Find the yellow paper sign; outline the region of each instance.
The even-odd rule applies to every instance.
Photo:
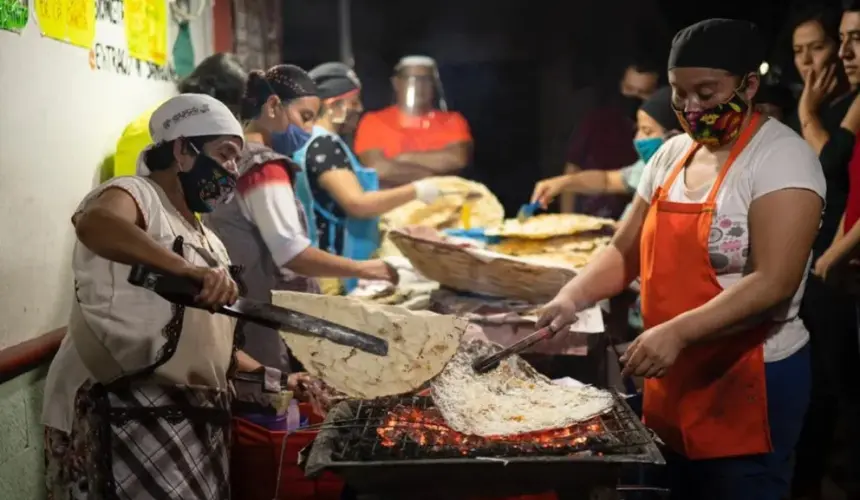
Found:
[[[95,2],[91,0],[34,0],[36,14],[41,31],[44,36],[69,43],[80,47],[91,48],[95,38]]]
[[[131,56],[142,60],[154,63],[161,66],[167,64],[167,0],[124,0],[124,21],[128,48]]]

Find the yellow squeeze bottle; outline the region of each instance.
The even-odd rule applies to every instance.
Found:
[[[472,201],[466,200],[461,208],[461,222],[463,229],[467,230],[471,229],[471,221]]]

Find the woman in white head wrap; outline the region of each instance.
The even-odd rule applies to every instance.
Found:
[[[46,428],[47,484],[50,498],[221,499],[229,497],[228,453],[229,398],[227,375],[234,358],[234,319],[172,304],[150,291],[128,283],[131,266],[141,264],[198,282],[203,288],[197,300],[214,308],[235,301],[239,291],[228,270],[229,258],[220,240],[197,221],[193,213],[206,213],[230,198],[236,183],[235,161],[244,146],[243,130],[231,111],[221,102],[205,94],[183,94],[164,103],[152,115],[149,128],[155,143],[141,154],[137,175],[112,179],[87,195],[71,218],[77,235],[73,258],[75,290],[69,331],[51,365],[46,383],[42,420]]]

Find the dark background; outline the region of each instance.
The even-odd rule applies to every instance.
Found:
[[[713,1],[693,0],[583,0],[551,2],[546,0],[491,2],[476,0],[446,0],[395,2],[388,0],[352,0],[351,15],[352,45],[356,70],[363,83],[363,99],[366,109],[379,109],[393,102],[389,79],[395,62],[406,54],[426,54],[437,60],[449,107],[462,113],[470,124],[475,142],[474,162],[465,175],[485,183],[500,199],[510,214],[529,197],[534,181],[561,172],[566,143],[582,116],[595,104],[599,92],[616,92],[620,75],[632,57],[640,53],[665,62],[672,34],[685,26],[710,17],[743,18],[757,23],[772,45],[771,65],[791,68],[791,38],[782,32],[791,8],[810,2],[782,0]],[[284,61],[309,69],[322,62],[340,59],[337,0],[284,0]],[[817,0],[839,9],[841,1]],[[796,77],[793,71],[785,71],[785,78]]]

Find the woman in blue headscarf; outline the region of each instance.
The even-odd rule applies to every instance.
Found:
[[[353,70],[343,63],[331,62],[320,65],[309,72],[315,83],[322,105],[308,142],[295,153],[294,160],[303,167],[298,180],[297,194],[305,209],[312,228],[310,238],[315,245],[331,253],[357,260],[366,260],[371,258],[379,246],[378,216],[410,201],[417,199],[425,203],[432,203],[440,194],[438,188],[430,181],[424,180],[389,189],[380,190],[378,173],[374,169],[363,166],[340,135],[352,133],[356,128],[363,108],[360,99],[361,84]],[[345,279],[342,284],[347,292],[356,287],[357,279]]]
[[[679,133],[681,129],[676,116],[671,107],[671,88],[667,86],[658,90],[640,106],[636,115],[637,127],[633,145],[639,157],[635,163],[617,170],[589,170],[558,176],[538,182],[535,187],[531,201],[540,203],[545,209],[556,196],[562,193],[591,194],[622,194],[631,195],[635,193],[646,164],[667,139]],[[629,212],[629,204],[622,217]]]

